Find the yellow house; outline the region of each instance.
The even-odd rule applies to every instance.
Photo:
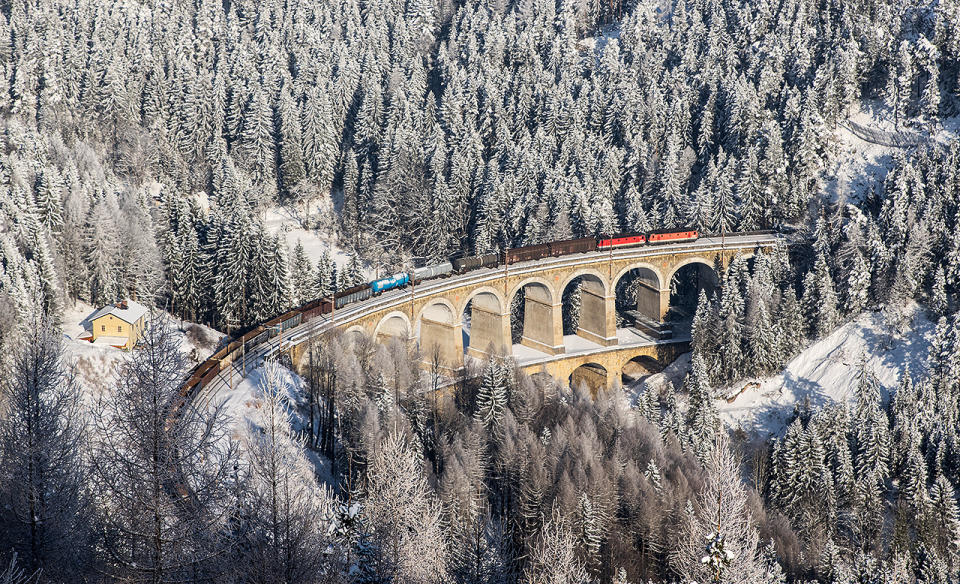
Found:
[[[144,329],[146,315],[148,311],[146,307],[132,300],[124,300],[115,304],[107,305],[96,312],[90,319],[92,327],[92,335],[91,342],[110,345],[129,350],[136,345]]]

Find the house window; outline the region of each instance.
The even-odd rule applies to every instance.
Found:
[[[101,328],[102,332],[105,332],[106,328],[105,325],[101,325]]]
[[[117,330],[117,332],[122,332],[122,326],[120,325],[118,325]]]

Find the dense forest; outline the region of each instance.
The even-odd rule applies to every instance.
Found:
[[[53,314],[65,297],[104,303],[120,294],[148,297],[156,293],[177,313],[221,326],[248,324],[321,288],[324,282],[304,283],[305,262],[293,267],[284,245],[262,229],[262,209],[280,203],[298,208],[304,224],[335,231],[346,250],[387,263],[411,257],[434,261],[461,250],[473,252],[578,235],[689,224],[711,231],[770,227],[789,222],[813,229],[817,212],[826,217],[832,245],[844,223],[846,192],[823,208],[824,171],[835,148],[832,132],[863,99],[883,104],[900,125],[930,128],[957,110],[960,33],[955,2],[905,6],[887,2],[727,1],[620,4],[580,0],[505,2],[209,2],[5,2],[0,7],[0,108],[4,112],[2,194],[4,290],[23,316],[38,296]],[[852,244],[864,249],[895,228],[893,245],[905,245],[915,217],[880,215],[883,193],[875,192],[858,223],[865,239]],[[955,223],[956,180],[952,180],[924,222],[933,239],[949,236],[932,222]],[[885,187],[906,196],[919,189],[941,190],[905,158],[900,180]],[[956,156],[935,152],[928,170],[950,180]],[[336,284],[328,261],[318,271],[328,287]],[[865,257],[889,265],[895,249]],[[210,211],[191,195],[203,192]]]
[[[810,582],[952,582],[960,578],[960,312],[960,144],[934,138],[960,114],[960,3],[913,0],[610,0],[168,0],[0,0],[0,359],[0,567],[0,581],[473,583]],[[701,294],[694,319],[692,368],[682,386],[647,392],[633,405],[617,390],[599,395],[519,373],[509,359],[495,360],[443,390],[436,370],[422,376],[415,348],[330,337],[317,342],[302,396],[287,395],[280,364],[262,371],[256,419],[238,430],[223,409],[189,404],[173,424],[170,412],[187,369],[175,334],[158,318],[102,394],[82,389],[58,329],[65,309],[78,300],[98,305],[126,296],[228,332],[255,323],[286,308],[362,281],[366,261],[390,268],[570,237],[684,225],[709,233],[784,228],[796,232],[796,246],[729,266],[716,295]],[[848,404],[799,405],[782,437],[732,436],[722,428],[713,399],[720,388],[743,378],[773,374],[807,345],[865,311],[882,310],[892,335],[910,326],[903,306],[914,299],[937,324],[924,371],[907,371],[891,397],[864,368]],[[918,144],[898,149],[862,192],[835,178],[839,132],[851,114],[867,108]],[[315,258],[265,227],[264,215],[280,205],[295,213],[302,227],[330,237],[351,259],[336,265],[336,249]],[[329,484],[318,482],[315,469],[326,464]]]

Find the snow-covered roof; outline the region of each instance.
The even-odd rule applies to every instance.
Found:
[[[91,322],[105,315],[111,314],[130,324],[135,323],[148,312],[148,308],[132,300],[126,300],[117,303],[105,306],[96,312],[90,319]]]

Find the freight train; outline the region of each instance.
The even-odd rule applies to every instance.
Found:
[[[661,244],[695,241],[700,235],[695,228],[657,230],[644,233],[625,233],[608,236],[580,238],[508,249],[500,253],[493,253],[476,256],[452,258],[448,261],[399,273],[340,291],[332,296],[314,300],[262,324],[235,337],[208,359],[194,369],[181,391],[181,402],[174,406],[178,409],[186,399],[205,386],[232,362],[241,359],[246,352],[289,329],[322,315],[391,290],[437,278],[448,277],[452,274],[462,274],[479,268],[494,268],[505,265],[573,254]]]

